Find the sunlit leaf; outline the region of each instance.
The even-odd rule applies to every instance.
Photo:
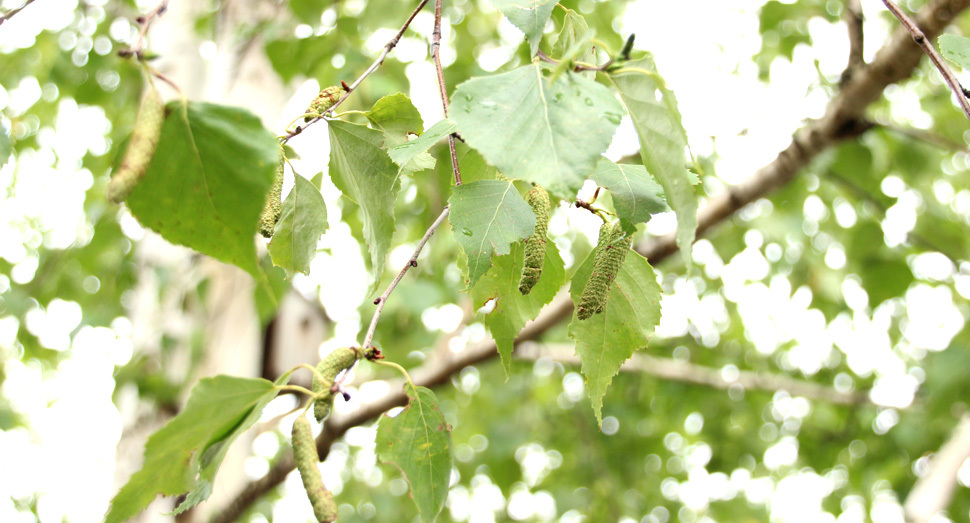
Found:
[[[635,252],[629,252],[615,279],[603,311],[584,320],[578,319],[575,312],[567,334],[576,341],[576,351],[582,363],[581,371],[586,381],[586,387],[597,420],[602,423],[603,397],[620,367],[637,349],[646,347],[660,319],[660,300],[661,290],[654,271],[646,259]],[[580,296],[592,271],[594,254],[591,253],[576,272],[571,282],[570,293],[574,303],[579,303]]]
[[[511,23],[521,30],[529,41],[531,54],[535,54],[539,46],[545,25],[557,3],[557,0],[489,0],[497,8],[508,18]]]
[[[636,224],[649,221],[652,215],[670,210],[663,197],[663,189],[642,165],[616,164],[604,158],[601,159],[591,177],[599,186],[609,190],[612,196],[614,206],[617,214],[626,229]]]
[[[484,180],[456,186],[450,200],[450,220],[456,239],[467,257],[469,287],[473,287],[481,276],[488,272],[493,254],[501,255],[510,253],[511,244],[530,236],[535,228],[535,215],[510,181]]]
[[[600,154],[607,148],[624,111],[609,89],[572,72],[563,73],[552,85],[543,75],[544,66],[533,64],[498,75],[471,79],[459,85],[453,97],[451,119],[455,121],[464,140],[507,176],[540,184],[559,198],[571,200],[595,166]]]
[[[263,408],[278,394],[274,383],[264,379],[217,376],[213,378],[203,378],[193,389],[185,408],[147,440],[143,465],[113,499],[106,519],[108,523],[128,521],[148,506],[158,494],[187,496],[175,513],[181,512],[209,498],[216,473],[231,443],[258,420]],[[276,381],[283,385],[289,378],[288,373]]]
[[[331,144],[330,175],[334,183],[343,194],[359,205],[363,227],[364,241],[369,252],[369,259],[375,286],[383,272],[386,254],[395,228],[394,203],[399,188],[397,167],[382,148],[384,138],[383,133],[364,126],[332,119],[328,124]]]
[[[623,67],[609,75],[628,110],[639,137],[641,158],[646,169],[658,179],[663,188],[668,203],[677,215],[677,243],[689,267],[692,262],[691,250],[697,226],[697,200],[692,187],[693,178],[686,168],[686,134],[682,126],[676,99],[657,72],[653,59],[649,54],[642,54],[638,59],[627,62]]]
[[[938,40],[941,53],[944,57],[966,70],[970,70],[970,38],[965,37],[950,33],[941,35]]]
[[[470,291],[475,306],[480,307],[490,300],[495,299],[494,309],[485,316],[485,323],[491,331],[508,376],[511,365],[511,357],[514,339],[525,324],[536,317],[542,307],[550,302],[560,289],[565,280],[564,266],[555,243],[547,239],[541,278],[529,294],[524,295],[518,290],[524,259],[524,248],[521,242],[513,244],[511,252],[506,255],[494,257],[492,266]]]
[[[443,506],[447,495],[451,475],[452,455],[451,428],[444,418],[435,395],[430,389],[407,384],[405,389],[410,403],[395,417],[382,416],[378,424],[376,443],[376,453],[381,462],[395,466],[404,476],[422,521],[433,522]]]
[[[316,254],[317,243],[328,227],[326,206],[319,189],[314,187],[313,183],[300,175],[296,175],[294,186],[283,202],[281,215],[276,224],[269,249],[274,265],[284,268],[290,276],[295,272],[309,274],[309,264]]]
[[[128,197],[127,204],[133,215],[145,226],[157,232],[170,242],[184,245],[220,260],[237,265],[256,276],[258,268],[254,238],[267,193],[273,181],[279,153],[279,143],[273,134],[266,130],[257,118],[244,109],[203,103],[173,103],[168,104],[169,112],[154,156],[144,177]]]

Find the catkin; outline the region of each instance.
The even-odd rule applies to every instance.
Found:
[[[316,421],[322,421],[329,415],[334,399],[333,392],[330,390],[336,377],[342,370],[349,369],[365,353],[353,347],[344,347],[336,349],[325,357],[317,366],[317,370],[324,380],[323,383],[314,376],[312,383],[312,391],[320,396],[314,401],[314,414]]]
[[[619,222],[613,225],[606,223],[601,227],[598,241],[595,252],[592,272],[581,295],[577,311],[577,315],[580,320],[586,320],[594,314],[601,313],[605,308],[613,282],[622,265],[624,260],[632,245],[632,235],[625,234]]]
[[[271,238],[273,234],[276,224],[280,217],[282,212],[281,192],[284,178],[285,153],[283,145],[280,143],[279,152],[279,161],[277,167],[273,184],[267,197],[261,217],[260,224],[260,231],[261,235],[267,238]]]
[[[330,491],[325,487],[318,467],[319,457],[308,419],[301,414],[293,423],[291,439],[296,467],[300,474],[305,489],[312,506],[314,514],[318,522],[322,523],[335,521],[337,517],[337,507]]]
[[[550,214],[550,200],[547,191],[540,186],[536,186],[526,194],[526,201],[532,209],[536,217],[536,223],[533,235],[524,241],[524,263],[519,284],[519,292],[524,295],[529,294],[540,278],[544,261],[546,239]]]
[[[119,203],[127,198],[145,174],[153,156],[159,140],[165,118],[164,105],[158,93],[154,88],[150,88],[141,101],[133,130],[125,153],[118,168],[108,185],[108,199],[115,203]]]
[[[340,84],[322,89],[311,103],[306,111],[307,114],[321,115],[332,107],[343,95],[344,89]],[[303,121],[308,122],[313,119],[313,116],[306,116]]]

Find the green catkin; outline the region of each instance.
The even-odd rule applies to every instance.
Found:
[[[284,177],[285,153],[284,147],[281,142],[279,150],[279,161],[277,167],[273,184],[267,197],[261,217],[260,224],[260,234],[267,238],[271,238],[274,232],[275,226],[281,215],[282,211],[281,193]]]
[[[595,251],[592,273],[581,295],[577,311],[577,315],[580,320],[588,319],[594,314],[600,313],[604,310],[614,280],[632,244],[632,235],[625,234],[619,222],[613,225],[606,223],[600,229],[599,239]]]
[[[344,89],[341,85],[326,87],[320,92],[310,104],[306,112],[307,114],[321,115],[332,107],[343,95]],[[311,116],[306,116],[303,121],[308,122],[314,118]]]
[[[325,357],[317,366],[317,370],[324,381],[322,382],[314,376],[312,383],[312,390],[315,395],[319,394],[314,403],[314,415],[316,420],[321,422],[329,415],[334,399],[334,395],[331,388],[337,375],[342,371],[351,368],[360,357],[366,356],[367,352],[353,347],[345,347],[336,349]]]
[[[108,199],[115,203],[119,203],[127,198],[144,176],[153,156],[159,140],[165,118],[164,105],[157,91],[152,86],[141,101],[133,130],[125,153],[117,170],[109,182],[108,191]]]
[[[325,487],[318,467],[319,459],[309,420],[304,415],[300,415],[293,423],[291,439],[296,467],[300,474],[305,490],[310,501],[317,521],[321,523],[335,521],[337,517],[337,506],[330,491]]]
[[[528,295],[540,279],[544,260],[546,239],[550,214],[550,200],[547,191],[540,186],[536,186],[526,194],[526,201],[532,209],[536,217],[536,223],[533,235],[524,241],[524,263],[519,284],[519,290],[521,294]]]

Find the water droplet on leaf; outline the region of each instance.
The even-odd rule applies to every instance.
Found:
[[[472,236],[473,234],[471,230],[467,228],[463,228],[462,233],[467,236]]]

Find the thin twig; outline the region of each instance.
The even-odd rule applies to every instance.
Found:
[[[36,0],[27,0],[24,4],[17,8],[12,9],[0,15],[0,26],[6,21],[10,19],[15,15],[21,11],[26,7],[34,2]]]
[[[319,121],[328,115],[332,115],[334,110],[341,105],[360,84],[382,64],[392,49],[394,49],[413,20],[423,7],[427,4],[428,0],[421,0],[409,16],[400,29],[385,45],[379,55],[371,65],[350,85],[345,87],[345,92],[341,98],[322,115],[315,117],[305,124],[301,126],[297,126],[294,130],[287,133],[283,138],[282,142],[285,143],[295,136],[300,134],[307,127]]]
[[[436,0],[435,9],[434,27],[432,37],[432,52],[433,60],[435,64],[440,96],[442,102],[444,118],[447,118],[449,114],[449,107],[447,91],[440,58],[442,0]],[[455,141],[456,133],[451,133],[448,138],[448,142],[453,171],[456,186],[460,186],[462,182],[456,150]]]
[[[118,51],[118,55],[124,57],[131,56],[135,56],[140,59],[143,59],[145,39],[151,26],[167,9],[169,0],[162,0],[150,11],[146,15],[140,16],[136,19],[139,26],[139,33],[138,38],[132,46]]]
[[[370,346],[381,314],[387,299],[411,267],[417,267],[417,259],[429,239],[449,214],[450,209],[446,206],[437,218],[427,230],[415,249],[411,257],[395,278],[389,285],[383,294],[374,301],[377,306],[364,340],[362,347],[366,348]]]
[[[891,0],[883,0],[883,2],[890,11],[912,35],[914,41],[922,48],[936,68],[940,71],[946,83],[955,94],[960,105],[968,119],[970,119],[970,103],[962,86],[954,74],[944,62],[942,58],[918,26]]]

